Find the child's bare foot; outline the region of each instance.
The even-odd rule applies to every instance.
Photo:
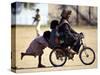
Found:
[[[21,61],[23,59],[24,55],[24,53],[21,53]]]
[[[40,64],[39,63],[38,68],[41,68],[46,67],[44,65]]]

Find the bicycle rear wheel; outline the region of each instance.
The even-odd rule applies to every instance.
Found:
[[[67,58],[66,54],[64,50],[60,48],[55,48],[55,49],[51,51],[49,58],[50,61],[52,65],[56,67],[63,66],[65,63],[67,59]]]

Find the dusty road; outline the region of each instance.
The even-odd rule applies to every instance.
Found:
[[[39,71],[42,69],[38,69],[37,66],[38,61],[38,57],[34,58],[33,56],[26,56],[22,59],[24,60],[21,60],[21,52],[25,52],[30,43],[36,36],[35,30],[34,27],[17,27],[16,30],[16,65],[18,69],[19,67],[18,71],[20,72],[21,71],[29,71],[27,70],[32,71]],[[46,68],[44,68],[43,71],[46,70],[55,70],[70,69],[74,69],[78,68],[76,69],[85,68],[92,68],[96,67],[97,62],[97,58],[96,60],[92,65],[86,66],[83,64],[81,62],[77,54],[76,56],[75,54],[74,61],[70,60],[68,60],[64,66],[59,68],[52,68],[52,66],[49,60],[49,55],[51,51],[51,49],[47,48],[44,50],[43,58],[42,59],[42,63],[48,67]],[[94,50],[97,55],[97,29],[93,27],[74,27],[74,29],[78,32],[83,32],[85,35],[85,41],[87,45],[93,49],[94,49]],[[41,30],[44,31],[50,29],[47,27],[42,27]],[[24,68],[23,70],[20,68]]]

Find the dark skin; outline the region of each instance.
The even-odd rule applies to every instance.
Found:
[[[71,37],[73,41],[72,42],[71,44],[70,42],[70,46],[73,46],[75,41],[77,41],[78,37],[77,38],[78,34],[78,33],[71,28],[70,24],[63,24],[62,29],[60,30],[64,30],[64,32],[68,33],[70,35],[70,39]],[[61,22],[65,21],[63,20],[68,21],[69,20],[71,13],[71,11],[64,11],[62,15],[62,19]],[[73,50],[77,51],[77,54],[80,46],[80,40],[75,47],[74,46]],[[73,36],[73,34],[74,34],[74,35]],[[76,53],[76,52],[75,51],[75,53]]]
[[[77,32],[72,29],[70,25],[71,24],[67,24],[66,26],[66,23],[62,25],[59,29],[59,31],[68,33],[68,35],[69,33],[74,40],[74,35],[71,33],[77,34]],[[64,18],[63,16],[61,22],[62,24],[62,21],[66,20],[67,22],[70,16],[68,14],[66,17],[66,14]]]
[[[62,19],[64,19],[68,21],[69,21],[70,16],[72,12],[71,11],[68,13],[65,12],[63,15]],[[77,34],[76,30],[75,32],[70,26],[71,33],[73,33]],[[69,25],[70,25],[70,24],[69,23]]]
[[[39,55],[38,60],[39,60],[38,65],[39,68],[44,67],[46,67],[41,63],[42,55]]]
[[[24,53],[22,51],[21,56],[21,60],[22,60],[24,56],[28,55],[29,56],[34,56],[34,57],[38,56],[38,62],[39,60],[38,65],[39,69],[41,67],[45,67],[42,63],[42,61],[41,63],[43,53],[42,53],[38,55],[37,56],[34,52],[32,53],[26,53],[28,52]],[[46,40],[50,39],[50,31],[45,31],[43,35],[44,38],[47,43],[49,42]],[[43,47],[40,49],[43,49],[47,47],[48,46],[43,43],[37,42],[39,43],[39,47]]]
[[[39,68],[44,67],[46,66],[42,65],[41,61],[42,57],[42,54],[38,56],[38,62],[39,60],[38,65]],[[30,53],[21,53],[21,60],[22,60],[24,56],[28,55],[29,56],[34,56],[34,54]]]

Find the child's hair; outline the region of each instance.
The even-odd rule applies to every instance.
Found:
[[[51,29],[55,29],[58,24],[59,24],[58,21],[59,20],[52,20],[51,23],[50,27]]]
[[[50,31],[46,31],[43,33],[43,37],[47,40],[51,39],[50,38]]]
[[[37,8],[36,11],[37,12],[41,11]]]

